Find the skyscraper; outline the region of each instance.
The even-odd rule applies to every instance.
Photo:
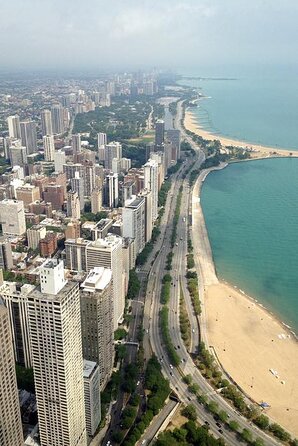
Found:
[[[27,284],[22,285],[17,282],[4,281],[2,286],[0,286],[0,296],[4,301],[8,311],[11,329],[14,354],[14,358],[17,363],[28,368],[32,366],[29,331],[28,314],[27,299],[31,292],[35,289],[35,285]]]
[[[38,152],[37,151],[37,138],[36,123],[33,121],[25,121],[20,123],[20,128],[22,145],[26,147],[27,153],[27,155]]]
[[[0,237],[0,269],[7,270],[11,269],[13,267],[13,263],[12,254],[11,244],[8,238],[4,237]]]
[[[24,202],[16,200],[5,199],[0,202],[0,224],[2,225],[2,229],[3,235],[17,235],[15,236],[23,235],[26,231],[26,226],[24,208]]]
[[[83,210],[84,208],[84,179],[81,177],[80,176],[79,172],[75,172],[75,177],[70,180],[71,189],[72,191],[77,193],[80,203],[80,209]]]
[[[139,254],[143,249],[145,245],[145,236],[146,238],[145,229],[145,199],[142,197],[135,197],[127,203],[123,209],[122,213],[123,223],[123,237],[126,237],[135,239],[135,244],[136,254]]]
[[[118,323],[122,320],[125,302],[124,289],[122,277],[123,270],[122,253],[122,238],[116,235],[109,234],[107,237],[88,243],[86,247],[86,265],[88,273],[93,268],[101,266],[112,270],[113,290],[114,314],[114,329],[117,329]]]
[[[172,160],[177,161],[180,157],[180,130],[174,129],[168,129],[166,133],[167,133],[167,138],[172,144],[173,151],[172,156]]]
[[[72,137],[72,147],[73,155],[75,155],[81,152],[81,135],[79,134],[73,134]]]
[[[116,172],[115,174],[107,175],[106,180],[107,178],[107,185],[106,183],[107,188],[106,193],[106,204],[111,208],[113,208],[118,207],[119,201],[119,192],[118,179],[118,175]]]
[[[53,104],[51,108],[52,128],[54,134],[62,134],[64,131],[64,113],[63,108],[61,104]]]
[[[96,188],[91,192],[91,212],[96,214],[97,213],[101,211],[102,205],[102,188],[100,187]]]
[[[66,162],[66,156],[64,151],[63,150],[59,150],[54,153],[54,160],[55,172],[63,172],[63,166]]]
[[[76,191],[69,191],[67,195],[67,216],[72,218],[75,219],[79,220],[81,215],[80,204],[80,200]]]
[[[106,133],[100,133],[102,132],[98,133],[98,147],[102,146],[107,144],[107,137]]]
[[[97,363],[92,361],[84,360],[84,370],[83,374],[84,378],[84,390],[85,410],[86,426],[87,432],[89,436],[93,436],[98,428],[101,418],[100,393],[100,378],[99,367]]]
[[[41,111],[41,121],[42,135],[44,136],[48,135],[52,135],[53,133],[52,118],[51,111],[47,109],[45,109]]]
[[[85,417],[81,328],[79,287],[78,283],[65,281],[63,263],[55,259],[46,261],[40,269],[40,288],[33,291],[28,298],[28,309],[32,356],[38,413],[41,446],[87,446]]]
[[[90,270],[87,277],[81,286],[81,315],[82,335],[83,355],[84,359],[96,362],[99,366],[100,376],[100,388],[103,389],[112,372],[114,355],[114,346],[113,335],[114,331],[113,302],[112,271],[103,267],[96,267]]]
[[[47,136],[43,136],[44,153],[44,157],[46,161],[54,161],[55,157],[55,153],[54,136],[52,135],[45,135]]]
[[[20,120],[18,115],[13,115],[15,116],[9,116],[7,119],[8,126],[9,132],[9,137],[14,138],[20,139],[21,138],[20,125]]]
[[[144,166],[143,165],[144,171],[144,189],[148,189],[147,190],[152,192],[152,220],[153,222],[157,219],[158,215],[158,189],[159,191],[158,184],[158,165],[157,161],[151,159],[150,158]]]
[[[121,143],[117,142],[111,142],[105,146],[105,160],[104,158],[105,164],[105,168],[111,170],[112,168],[112,161],[114,158],[121,159],[122,157],[122,147]]]
[[[24,441],[23,437],[19,402],[16,378],[15,365],[12,342],[11,331],[9,321],[8,312],[3,302],[0,297],[0,377],[1,375],[0,384],[0,442],[1,446],[23,446]]]
[[[157,120],[155,127],[155,143],[156,151],[160,150],[161,147],[164,142],[165,126],[165,125],[164,121],[160,119],[161,120]]]

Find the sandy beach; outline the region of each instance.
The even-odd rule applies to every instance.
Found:
[[[220,140],[223,146],[227,146],[231,145],[249,148],[252,149],[251,156],[254,158],[273,156],[273,152],[280,156],[289,156],[290,152],[294,157],[298,156],[298,151],[273,147],[269,147],[250,143],[238,140],[227,138],[220,135],[216,135],[205,130],[199,125],[197,118],[190,109],[186,109],[184,122],[185,128],[199,135],[205,139],[213,140],[216,139]]]
[[[224,369],[243,390],[249,396],[257,403],[264,401],[271,405],[266,411],[267,415],[273,420],[281,425],[293,435],[298,437],[298,387],[297,383],[298,357],[298,343],[293,334],[276,318],[263,307],[240,291],[232,286],[218,280],[214,266],[211,249],[199,197],[201,184],[207,174],[203,171],[200,175],[194,187],[192,197],[192,232],[196,267],[199,273],[200,295],[202,303],[201,331],[202,339],[207,345],[211,346]]]
[[[297,381],[298,359],[298,344],[293,335],[276,319],[267,311],[252,300],[244,295],[238,290],[224,283],[218,283],[207,288],[205,298],[209,345],[213,346],[219,360],[223,367],[246,393],[258,403],[265,401],[271,405],[266,411],[269,416],[288,430],[298,436],[298,390]]]

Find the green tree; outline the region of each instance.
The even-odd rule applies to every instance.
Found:
[[[189,404],[182,409],[181,414],[190,420],[195,421],[197,418],[197,414],[195,406],[191,404]]]
[[[229,422],[229,426],[231,430],[235,432],[239,431],[239,427],[240,427],[238,422],[234,420],[232,420]]]
[[[268,429],[270,422],[269,424],[269,419],[266,415],[262,414],[260,414],[260,415],[253,420],[253,421],[257,426],[263,430],[264,430]]]

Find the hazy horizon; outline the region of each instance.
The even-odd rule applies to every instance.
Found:
[[[0,7],[0,29],[1,69],[6,71],[55,70],[67,72],[74,70],[83,72],[97,70],[103,72],[115,69],[144,69],[156,66],[161,68],[189,72],[202,68],[202,75],[213,74],[215,68],[222,74],[231,74],[240,67],[264,67],[288,65],[295,60],[298,49],[298,29],[296,25],[298,17],[298,3],[293,0],[285,0],[281,2],[273,2],[269,0],[253,0],[248,3],[244,0],[229,0],[225,3],[220,0],[165,0],[161,2],[145,0],[141,1],[133,0],[120,1],[88,0],[84,3],[79,1],[51,0],[44,3],[34,0],[8,2],[2,0]]]

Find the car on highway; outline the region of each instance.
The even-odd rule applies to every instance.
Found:
[[[222,434],[223,434],[223,430],[221,429],[219,429],[219,433]]]
[[[209,426],[210,424],[206,419],[205,424],[205,425]]]
[[[170,368],[173,369],[173,365],[171,364],[169,364]]]

